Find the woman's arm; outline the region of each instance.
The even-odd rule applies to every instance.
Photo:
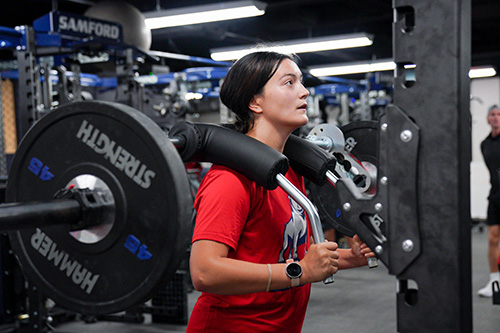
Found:
[[[200,240],[193,243],[190,258],[190,270],[194,288],[200,291],[225,295],[234,295],[266,291],[270,274],[268,264],[258,264],[227,258],[229,247],[223,243],[207,240]],[[337,272],[339,263],[339,254],[336,250],[338,245],[333,242],[326,242],[318,245],[312,243],[306,255],[300,262],[303,269],[303,274],[300,279],[300,284],[304,284],[319,281]],[[290,288],[291,282],[285,272],[286,263],[271,263],[271,281],[270,290],[276,290]]]

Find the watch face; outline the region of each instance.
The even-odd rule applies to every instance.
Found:
[[[299,278],[302,273],[302,268],[299,264],[294,262],[289,264],[288,265],[286,269],[287,273],[288,273],[289,277],[294,278]]]

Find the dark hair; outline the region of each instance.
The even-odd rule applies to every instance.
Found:
[[[220,91],[220,98],[223,104],[236,114],[236,121],[234,125],[234,129],[245,134],[253,127],[254,121],[253,112],[249,109],[249,105],[254,96],[261,93],[265,85],[277,70],[279,66],[284,59],[289,59],[297,63],[299,59],[295,56],[273,52],[259,51],[247,55],[241,58],[231,67],[226,76]]]

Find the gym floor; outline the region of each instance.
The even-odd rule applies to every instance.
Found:
[[[334,284],[325,286],[321,283],[314,284],[302,332],[367,332],[384,333],[397,331],[396,302],[396,280],[394,276],[389,275],[385,266],[381,264],[378,268],[370,270],[366,267],[343,271],[336,274]],[[486,259],[487,237],[487,229],[480,224],[471,229],[472,237],[472,267],[473,315],[474,331],[482,333],[498,333],[500,326],[500,305],[492,305],[492,298],[482,298],[476,295],[477,290],[483,287],[489,278]],[[184,332],[187,326],[152,323],[149,315],[145,315],[145,324],[133,324],[101,321],[89,324],[77,321],[61,324],[56,327],[54,332],[62,333],[101,332]],[[188,294],[188,311],[191,312],[199,293],[195,291]]]

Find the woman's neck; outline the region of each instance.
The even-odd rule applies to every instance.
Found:
[[[282,153],[286,142],[292,130],[288,130],[280,129],[276,128],[269,124],[261,124],[254,127],[249,131],[245,134],[266,144],[276,150]]]

